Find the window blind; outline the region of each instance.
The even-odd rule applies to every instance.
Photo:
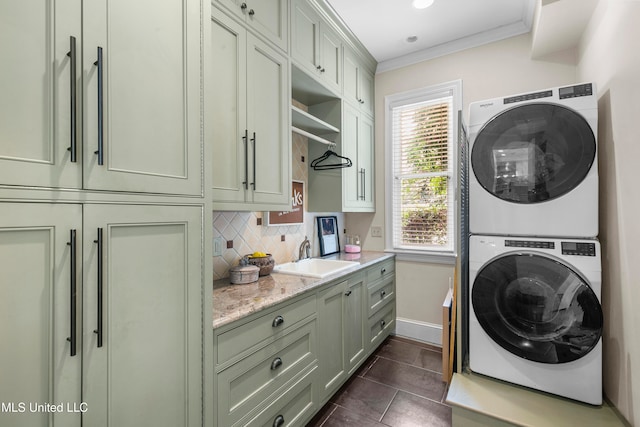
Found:
[[[453,96],[448,96],[443,98],[433,99],[392,107],[393,183],[393,217],[392,222],[394,247],[398,249],[431,249],[444,251],[453,250],[453,217],[455,213],[453,202],[454,198],[453,177],[452,141],[453,137]]]

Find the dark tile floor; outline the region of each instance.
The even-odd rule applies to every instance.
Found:
[[[451,426],[451,408],[443,402],[446,397],[447,385],[442,380],[441,349],[400,337],[389,337],[363,365],[355,375],[336,393],[306,427],[384,427],[412,427]]]

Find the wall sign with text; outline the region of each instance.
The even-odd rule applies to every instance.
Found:
[[[267,219],[267,225],[271,226],[292,225],[304,224],[304,182],[300,181],[292,181],[292,211],[286,211],[268,212]]]

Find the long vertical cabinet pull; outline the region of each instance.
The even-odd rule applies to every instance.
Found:
[[[358,200],[364,200],[366,199],[365,194],[365,186],[366,170],[362,167],[359,172],[361,179],[360,188],[361,196],[360,193],[357,197]]]
[[[98,67],[97,73],[98,75],[97,91],[98,99],[98,149],[93,153],[98,155],[98,165],[104,165],[103,150],[103,126],[104,122],[103,105],[103,47],[97,47],[97,61],[93,63]]]
[[[253,132],[253,138],[251,139],[253,147],[253,181],[251,184],[254,191],[256,190],[256,180],[257,182],[256,175],[256,159],[257,155],[256,150],[256,134],[257,133]]]
[[[366,169],[363,168],[362,171],[362,199],[363,201],[366,200]]]
[[[70,153],[70,161],[75,163],[77,160],[77,150],[76,119],[77,104],[76,91],[76,39],[74,36],[70,36],[70,50],[67,54],[70,59],[70,147],[67,149]]]
[[[93,331],[97,336],[97,347],[102,347],[103,343],[103,228],[97,228],[97,240],[94,240],[94,243],[97,243],[97,328]]]
[[[70,240],[68,244],[70,247],[70,335],[67,339],[70,343],[70,356],[75,356],[77,351],[77,286],[76,274],[77,272],[77,257],[76,234],[76,230],[72,229],[70,232]]]
[[[244,145],[245,151],[245,179],[242,184],[245,186],[245,190],[248,190],[249,183],[248,180],[248,131],[249,130],[245,129],[245,135],[242,137]]]

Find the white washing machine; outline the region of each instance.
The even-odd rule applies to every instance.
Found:
[[[602,404],[602,341],[603,317],[600,301],[601,283],[600,247],[597,240],[554,239],[496,236],[471,236],[469,272],[470,287],[469,322],[469,366],[472,371],[506,381],[594,405]]]
[[[471,103],[469,116],[470,158],[469,198],[470,232],[474,234],[486,234],[591,238],[598,236],[597,103],[595,87],[591,82]]]

